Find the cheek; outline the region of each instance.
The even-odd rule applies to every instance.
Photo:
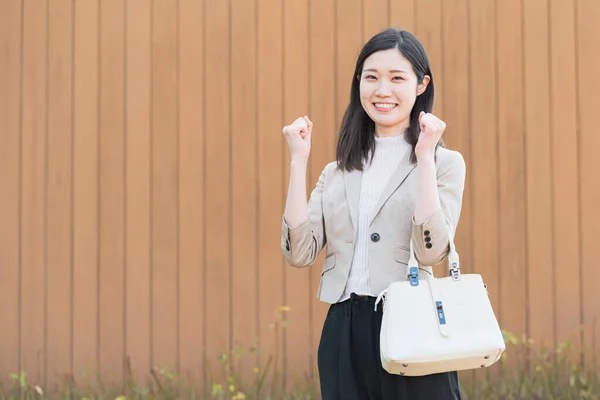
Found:
[[[396,91],[395,92],[396,96],[397,96],[405,102],[414,102],[416,97],[416,91],[412,89],[409,85],[403,85],[399,87],[398,87]]]
[[[365,85],[361,83],[359,87],[359,90],[361,101],[364,101],[369,99],[370,92],[368,86]]]
[[[403,88],[396,91],[395,94],[401,101],[402,109],[407,108],[412,109],[413,106],[416,100],[416,92],[411,90],[408,90],[408,87],[404,88]]]
[[[370,103],[370,101],[372,90],[367,86],[365,86],[361,84],[359,88],[360,98],[361,103],[364,109],[367,110]]]

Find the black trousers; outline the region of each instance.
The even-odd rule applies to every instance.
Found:
[[[324,323],[318,351],[318,363],[322,400],[460,400],[461,398],[457,372],[453,372],[417,377],[407,377],[387,373],[381,365],[379,347],[379,334],[382,320],[381,303],[377,311],[374,310],[375,298],[368,296],[359,296],[353,293],[351,298],[343,302],[331,305]]]

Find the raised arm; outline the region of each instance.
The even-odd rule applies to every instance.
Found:
[[[310,145],[313,125],[309,118],[305,116],[294,121],[291,125],[284,127],[283,134],[291,151],[290,178],[285,210],[282,219],[282,231],[281,244],[284,256],[290,266],[304,267],[312,264],[325,244],[322,216],[321,194],[324,183],[324,172],[320,177],[316,187],[311,194],[311,200],[307,202],[306,180],[307,164],[310,152]]]
[[[413,221],[412,240],[416,259],[422,265],[431,266],[442,262],[448,254],[450,235],[454,236],[461,210],[466,171],[464,159],[459,152],[441,149],[437,153],[437,161],[435,156],[438,142],[446,126],[444,122],[431,114],[421,113],[420,117],[421,132],[415,151],[418,163],[417,168],[418,179],[417,188],[417,198]]]

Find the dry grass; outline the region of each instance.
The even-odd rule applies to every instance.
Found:
[[[0,400],[75,399],[97,400],[154,399],[168,400],[174,399],[257,400],[299,400],[318,399],[318,377],[305,376],[286,390],[281,389],[281,371],[271,362],[280,356],[275,352],[265,359],[264,365],[255,366],[252,371],[241,371],[239,365],[240,358],[251,356],[256,360],[256,350],[238,347],[231,354],[221,353],[213,364],[224,378],[216,379],[207,376],[206,383],[200,385],[177,375],[165,368],[157,368],[151,371],[148,382],[136,382],[131,378],[127,379],[125,385],[113,385],[102,382],[99,376],[94,385],[83,384],[73,377],[65,378],[63,385],[51,392],[35,383],[28,381],[26,372],[10,374],[10,387],[0,387]],[[465,400],[563,400],[600,400],[600,378],[594,366],[583,367],[581,354],[586,352],[577,351],[568,343],[562,343],[557,346],[550,346],[524,338],[519,339],[505,332],[507,349],[500,362],[490,368],[483,370],[460,372],[461,384]],[[282,307],[276,311],[276,321],[271,327],[277,331],[276,338],[280,338],[288,323],[285,318],[288,308]]]

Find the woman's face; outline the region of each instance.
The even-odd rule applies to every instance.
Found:
[[[403,134],[410,124],[410,113],[415,102],[417,96],[424,92],[429,81],[429,76],[425,76],[422,83],[418,85],[418,80],[410,62],[396,48],[373,53],[365,60],[360,78],[360,97],[362,106],[366,112],[375,123],[377,136],[387,136]]]

